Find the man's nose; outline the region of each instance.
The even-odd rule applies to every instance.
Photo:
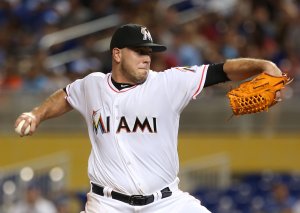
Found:
[[[145,63],[150,64],[151,60],[151,57],[147,55],[146,54],[143,58],[143,63]]]

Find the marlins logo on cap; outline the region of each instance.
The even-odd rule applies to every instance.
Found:
[[[147,40],[147,39],[152,41],[153,43],[153,40],[149,31],[146,27],[141,27],[141,33],[144,35],[143,40]]]
[[[151,35],[148,29],[144,26],[136,24],[125,24],[127,25],[123,25],[116,30],[112,37],[110,45],[111,52],[113,48],[121,48],[119,49],[126,47],[151,47],[153,52],[159,52],[167,50],[166,46],[154,43]]]

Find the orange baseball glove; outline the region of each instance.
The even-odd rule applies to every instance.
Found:
[[[227,93],[227,97],[229,98],[231,107],[234,115],[239,115],[255,113],[268,110],[268,108],[272,106],[278,102],[276,98],[276,92],[281,90],[286,85],[292,81],[285,73],[280,77],[276,77],[265,73],[261,73],[250,81],[247,81],[239,85],[237,88],[233,89]]]

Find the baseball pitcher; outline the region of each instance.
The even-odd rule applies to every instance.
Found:
[[[227,60],[223,63],[206,65],[197,65],[189,67],[176,67],[160,72],[150,71],[151,53],[165,51],[166,47],[153,42],[150,32],[146,27],[135,24],[127,24],[118,28],[112,36],[110,47],[112,58],[112,70],[109,74],[93,73],[82,79],[77,80],[54,93],[39,106],[28,112],[21,114],[15,122],[15,127],[19,127],[21,136],[32,135],[42,121],[59,116],[73,109],[79,111],[85,119],[92,148],[88,163],[88,174],[90,181],[90,190],[85,208],[85,213],[132,213],[136,212],[145,213],[163,213],[167,212],[178,213],[209,213],[210,211],[203,206],[200,201],[178,188],[179,178],[178,180],[179,163],[177,149],[177,142],[180,114],[190,101],[198,96],[205,87],[231,80],[243,80],[263,72],[273,76],[282,76],[281,72],[276,65],[268,61],[248,58]],[[29,133],[25,134],[26,127],[30,127]],[[22,121],[23,125],[19,126]]]

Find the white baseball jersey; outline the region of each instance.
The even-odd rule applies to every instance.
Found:
[[[188,67],[177,67],[161,72],[150,71],[146,81],[142,84],[120,90],[116,89],[111,80],[111,74],[93,73],[68,85],[66,89],[67,93],[67,101],[84,116],[88,127],[88,131],[92,147],[88,164],[88,172],[91,182],[102,186],[106,186],[125,194],[150,194],[163,188],[175,180],[178,174],[179,166],[177,147],[177,140],[180,114],[189,101],[200,93],[204,86],[208,65]]]

